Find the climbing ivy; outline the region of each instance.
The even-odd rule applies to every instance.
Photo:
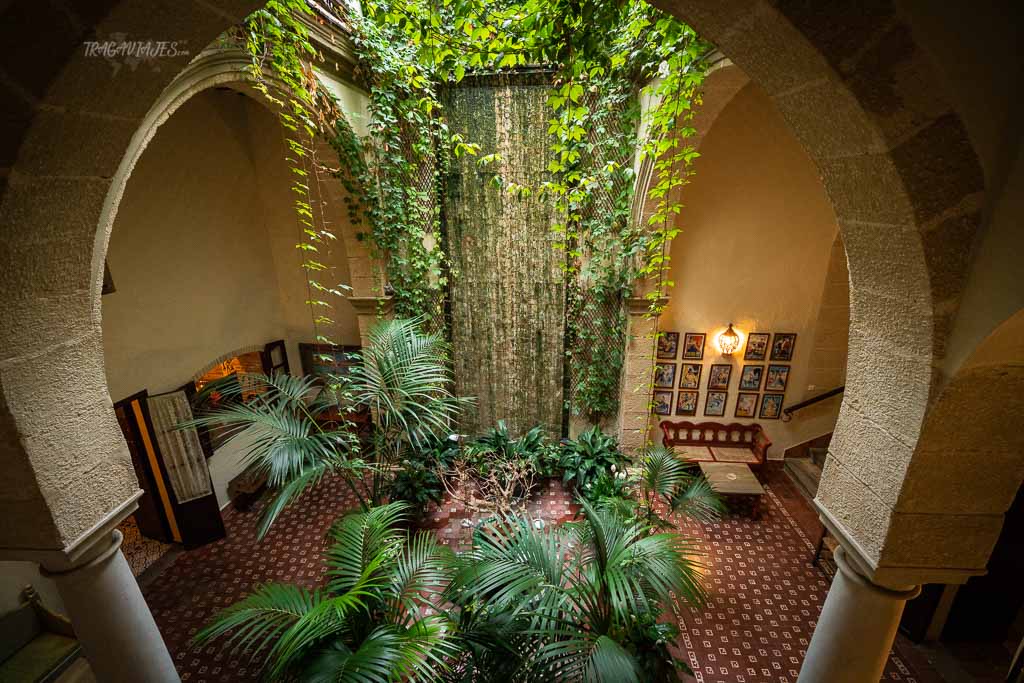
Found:
[[[398,315],[440,319],[448,266],[443,247],[442,180],[452,157],[475,156],[481,169],[501,161],[493,155],[479,156],[479,145],[451,133],[445,121],[443,92],[470,73],[506,71],[539,66],[552,72],[549,177],[535,188],[507,182],[497,173],[480,174],[504,189],[511,200],[539,193],[550,198],[557,211],[557,245],[566,255],[571,368],[578,379],[575,409],[592,417],[614,412],[623,358],[621,349],[600,350],[595,334],[624,339],[626,321],[621,299],[641,289],[655,316],[669,286],[667,246],[678,231],[679,188],[688,181],[690,163],[697,155],[686,139],[709,48],[691,29],[640,0],[365,0],[358,11],[343,2],[322,4],[349,27],[358,60],[357,76],[370,90],[369,136],[360,139],[328,99],[317,91],[309,64],[317,55],[299,18],[312,12],[303,0],[275,0],[245,20],[245,42],[259,86],[280,103],[295,181],[296,207],[304,237],[298,247],[303,251],[315,324],[329,324],[327,294],[340,292],[316,279],[325,268],[318,256],[333,237],[316,211],[323,208],[311,195],[310,170],[318,168],[312,139],[326,132],[339,158],[335,173],[349,190],[348,215],[386,270],[386,281]],[[634,220],[636,169],[645,160],[654,167],[648,198],[653,204],[645,221]],[[600,331],[586,324],[598,311],[611,311]],[[272,79],[284,88],[274,92],[265,84]]]
[[[253,84],[273,106],[281,125],[287,164],[290,171],[294,209],[300,236],[295,246],[301,253],[301,265],[306,275],[307,295],[316,342],[328,344],[336,343],[323,331],[333,325],[331,296],[342,296],[347,285],[326,283],[321,279],[332,272],[323,259],[336,237],[329,228],[318,180],[325,168],[317,156],[316,143],[319,137],[342,116],[333,98],[319,88],[312,67],[313,62],[322,59],[309,37],[303,18],[312,19],[314,12],[304,0],[271,0],[265,6],[249,15],[241,25],[229,31],[225,38],[243,49],[250,58],[250,74]]]

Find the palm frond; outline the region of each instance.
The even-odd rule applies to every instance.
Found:
[[[409,507],[407,503],[399,501],[348,515],[337,521],[327,534],[335,543],[329,548],[326,557],[328,567],[329,589],[334,592],[347,592],[360,581],[369,566],[382,563],[386,558],[389,562],[397,553],[402,541],[402,534],[396,527],[404,518]]]
[[[674,513],[705,523],[713,523],[718,521],[726,509],[724,502],[719,494],[715,492],[708,480],[702,476],[696,476],[690,478],[673,492],[670,499],[670,507]]]
[[[281,584],[268,584],[260,587],[252,594],[217,614],[210,624],[197,633],[193,641],[199,645],[203,645],[213,640],[225,637],[225,647],[232,646],[232,651],[250,650],[250,655],[254,658],[265,649],[272,646],[283,633],[327,598],[320,590],[311,591],[297,586]]]

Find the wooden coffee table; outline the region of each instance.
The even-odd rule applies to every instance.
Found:
[[[700,468],[714,490],[724,497],[753,497],[752,516],[755,520],[760,518],[760,501],[765,492],[763,487],[747,464],[741,463],[707,462],[700,462]]]

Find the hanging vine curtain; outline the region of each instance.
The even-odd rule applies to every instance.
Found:
[[[549,150],[547,97],[549,92],[549,73],[468,77],[448,94],[447,110],[451,131],[481,145],[480,154],[453,160],[444,200],[451,259],[450,301],[455,375],[458,395],[476,396],[476,404],[463,415],[461,429],[475,435],[504,419],[515,433],[520,433],[539,423],[555,436],[560,432],[563,412],[565,301],[563,253],[554,247],[552,228],[556,218],[550,198],[536,195],[511,197],[492,180],[497,173],[506,182],[538,189],[546,178]],[[501,155],[490,163],[478,160],[493,154]]]
[[[194,418],[185,391],[180,391],[149,398],[148,405],[152,422],[167,473],[178,503],[183,503],[210,495],[213,491],[207,462],[197,432],[194,428],[179,430],[174,428],[177,424]]]

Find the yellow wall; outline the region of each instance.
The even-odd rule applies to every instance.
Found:
[[[769,457],[780,458],[786,448],[833,430],[839,406],[837,399],[786,424],[779,420],[737,419],[733,417],[742,365],[742,352],[731,359],[720,356],[712,341],[731,321],[741,332],[794,332],[798,334],[784,405],[790,405],[833,386],[809,386],[811,357],[816,346],[815,332],[838,227],[815,167],[781,119],[766,95],[755,85],[747,85],[726,107],[703,140],[692,183],[683,192],[682,230],[671,246],[671,278],[675,283],[668,306],[660,321],[660,330],[708,333],[696,420],[703,419],[707,380],[711,364],[728,363],[733,365],[725,416],[706,418],[715,421],[761,422],[773,442]],[[660,431],[651,435],[657,442]]]
[[[204,91],[182,106],[157,132],[130,178],[113,229],[107,258],[117,292],[102,297],[106,372],[113,401],[145,389],[154,394],[179,387],[226,354],[284,337],[293,374],[302,372],[296,344],[314,341],[305,280],[295,245],[299,238],[280,128],[270,111],[248,96],[224,89]],[[243,448],[230,443],[217,451],[209,465],[220,504],[227,504],[226,483],[240,471]],[[329,333],[341,343],[356,344],[360,340],[353,308],[345,301],[338,301],[335,318],[340,324]],[[348,282],[348,270],[341,238],[323,258],[337,268],[323,280],[332,285]],[[345,207],[334,207],[335,231],[340,235]]]

